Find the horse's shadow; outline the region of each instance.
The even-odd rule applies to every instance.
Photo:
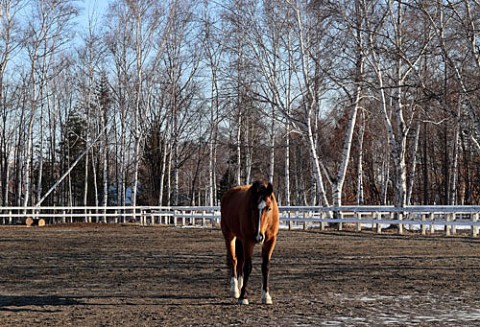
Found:
[[[55,312],[63,309],[59,307],[83,305],[87,305],[87,302],[82,302],[81,299],[85,300],[91,298],[99,299],[103,298],[108,299],[116,298],[118,296],[84,296],[80,297],[70,296],[38,296],[27,295],[23,296],[0,296],[0,312]],[[170,306],[174,305],[185,306],[185,300],[191,300],[190,304],[194,303],[201,306],[206,305],[231,305],[230,301],[212,296],[169,295],[157,295],[159,296],[141,297],[144,299],[156,300],[161,301],[166,301]],[[100,303],[96,302],[95,305],[110,305],[108,300],[104,303]],[[130,305],[134,306],[139,304],[133,303],[124,303],[123,305]],[[122,296],[118,298],[126,299],[130,298],[127,296]]]
[[[40,312],[52,312],[57,311],[48,307],[57,307],[62,306],[81,305],[82,303],[77,299],[73,297],[49,296],[35,296],[27,295],[25,296],[0,296],[0,312],[2,311],[19,312],[23,311]]]

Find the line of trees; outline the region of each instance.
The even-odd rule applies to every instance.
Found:
[[[228,0],[224,1],[166,0],[110,0],[107,13],[85,12],[86,22],[79,23],[81,8],[76,0],[0,0],[0,205],[217,205],[222,192],[234,185],[248,183],[257,178],[266,178],[273,182],[281,205],[393,204],[400,207],[410,204],[473,204],[479,201],[480,155],[480,2],[476,0],[339,0]]]

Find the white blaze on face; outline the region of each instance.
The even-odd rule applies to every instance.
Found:
[[[261,222],[262,210],[266,207],[266,203],[263,199],[258,205],[259,214],[258,223],[258,229],[256,238],[257,242],[259,242],[263,241],[260,230],[260,226]]]

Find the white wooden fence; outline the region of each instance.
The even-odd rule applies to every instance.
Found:
[[[330,207],[305,206],[280,207],[282,228],[294,229],[299,228],[307,229],[314,227],[324,229],[333,224],[336,229],[353,228],[357,231],[367,228],[372,228],[376,233],[381,233],[383,228],[395,226],[401,235],[406,230],[418,230],[423,234],[438,232],[440,230],[447,235],[457,234],[457,229],[469,230],[472,236],[477,237],[479,233],[480,221],[479,222],[480,206],[410,206],[403,208],[396,208],[392,206],[344,206],[336,208]],[[144,225],[155,225],[159,224],[181,226],[218,226],[220,221],[219,207],[167,207],[153,206],[149,207],[114,206],[110,207],[0,207],[0,224],[24,224],[28,217],[36,221],[42,219],[46,224],[87,223],[134,223]]]

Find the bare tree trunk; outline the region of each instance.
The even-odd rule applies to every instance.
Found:
[[[170,149],[168,157],[168,161],[167,180],[167,206],[173,205],[172,204],[172,187],[171,183],[172,175],[171,170],[172,172],[173,158],[172,160],[173,156],[174,146],[171,146]]]
[[[416,176],[417,152],[418,152],[420,135],[420,125],[419,121],[416,125],[415,131],[415,135],[411,151],[411,156],[410,171],[407,192],[407,197],[406,202],[408,205],[412,205],[414,203],[411,203],[413,190],[414,188],[414,184]]]
[[[109,164],[108,157],[109,149],[107,123],[107,117],[102,111],[101,116],[101,124],[102,128],[105,132],[105,133],[102,139],[103,143],[102,148],[102,157],[103,165],[102,163],[103,173],[102,171],[103,179],[103,206],[108,206],[109,196]],[[103,108],[103,111],[106,111],[106,108]]]
[[[94,203],[97,208],[99,205],[99,195],[98,191],[97,172],[97,164],[96,160],[97,160],[94,155],[93,150],[91,151],[92,155],[92,168],[94,192]]]
[[[300,9],[296,7],[292,7],[296,14],[296,20],[299,32],[299,48],[303,83],[305,88],[305,91],[308,95],[309,103],[304,106],[306,111],[305,114],[307,134],[307,143],[309,148],[311,161],[314,169],[313,173],[317,189],[318,189],[318,196],[320,204],[324,206],[329,206],[324,187],[323,179],[317,151],[317,145],[315,140],[314,129],[316,123],[316,119],[312,124],[312,117],[317,117],[317,94],[318,90],[314,87],[313,83],[310,77],[309,56],[307,52],[307,45],[304,38],[303,25]]]
[[[217,77],[218,59],[213,57],[213,56],[209,51],[209,56],[212,74],[211,84],[210,121],[209,155],[209,175],[208,179],[209,183],[208,188],[208,200],[210,206],[214,206],[216,202],[216,171],[217,147],[217,143],[219,112],[219,91]]]
[[[275,131],[276,127],[275,120],[276,111],[275,110],[275,106],[272,105],[271,121],[270,130],[270,149],[269,170],[269,180],[272,184],[274,183],[275,165]]]
[[[363,34],[364,33],[363,22],[364,18],[362,14],[365,10],[360,7],[365,5],[356,0],[355,5],[355,29],[353,32],[356,42],[356,63],[355,80],[356,88],[353,97],[352,109],[349,116],[344,138],[340,165],[336,176],[332,184],[332,202],[334,207],[340,207],[342,204],[342,193],[347,171],[348,164],[350,160],[353,136],[357,117],[357,113],[359,109],[362,96],[362,92],[364,75],[364,46],[365,48]],[[341,213],[335,212],[335,215],[339,215]]]
[[[237,124],[236,145],[236,157],[237,161],[236,166],[236,175],[237,185],[242,185],[241,174],[241,136],[242,116],[240,112],[238,114],[237,120]]]
[[[160,176],[159,194],[158,205],[162,205],[163,204],[164,190],[165,185],[164,185],[166,169],[168,163],[167,160],[167,154],[171,151],[168,146],[168,141],[167,143],[166,138],[163,143],[162,164]],[[167,126],[167,130],[166,134],[168,132],[168,128]]]
[[[179,205],[179,165],[178,158],[179,160],[178,153],[178,146],[176,142],[175,142],[173,146],[173,176],[173,192],[172,196],[173,200],[172,204],[175,206]]]
[[[363,158],[364,140],[366,120],[364,110],[360,110],[361,123],[359,128],[358,137],[358,148],[357,171],[357,205],[363,205],[365,201],[364,196],[363,168]]]
[[[314,174],[316,185],[318,189],[318,194],[321,206],[329,206],[324,187],[323,179],[320,166],[319,159],[316,148],[316,142],[315,142],[312,129],[311,118],[307,118],[307,135],[309,147],[311,161],[314,166]]]
[[[449,195],[448,204],[453,205],[457,204],[457,190],[458,168],[458,154],[459,140],[461,128],[459,120],[460,120],[461,106],[461,101],[459,101],[458,104],[459,119],[456,120],[454,128],[454,136],[452,150],[452,156],[451,177]]]
[[[8,130],[14,130],[16,126],[11,126],[7,123],[8,117],[7,101],[6,97],[5,86],[7,66],[9,65],[11,55],[21,44],[16,42],[15,37],[18,29],[14,19],[18,9],[23,7],[23,1],[2,1],[0,4],[0,20],[2,28],[2,36],[0,39],[0,47],[2,51],[0,54],[0,101],[2,120],[1,118],[2,125],[0,137],[1,142],[0,169],[0,180],[1,188],[0,195],[2,199],[0,205],[9,206],[10,167],[10,158],[12,150],[11,148],[15,140],[9,140],[8,134]]]
[[[244,135],[245,141],[244,139],[245,149],[245,177],[244,184],[246,184],[250,183],[251,179],[252,157],[253,145],[251,142],[251,135],[250,126],[251,120],[249,116],[245,117],[245,130]]]

